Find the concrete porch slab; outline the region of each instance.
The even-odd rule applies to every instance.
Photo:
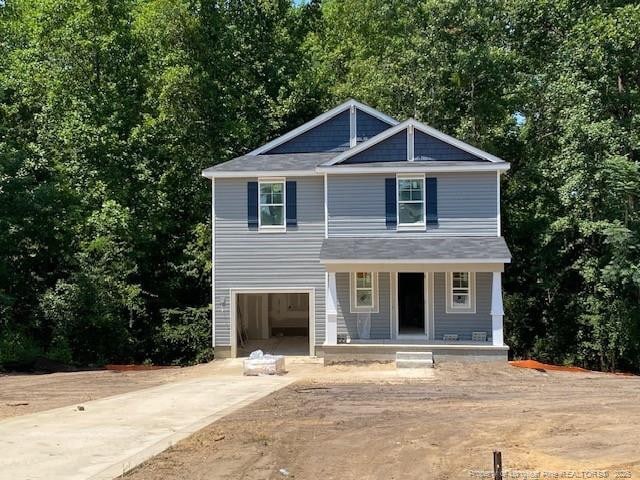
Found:
[[[497,346],[482,344],[470,344],[412,343],[379,343],[374,340],[370,343],[356,343],[333,345],[325,345],[316,348],[324,359],[325,365],[335,363],[357,361],[377,361],[390,362],[395,360],[397,352],[432,352],[435,364],[442,361],[466,361],[470,362],[489,361],[507,361],[509,346]]]

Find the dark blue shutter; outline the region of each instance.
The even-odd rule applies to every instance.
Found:
[[[397,224],[396,203],[396,178],[385,178],[385,194],[386,216],[386,225],[388,229],[395,229]]]
[[[247,182],[247,222],[250,229],[258,229],[258,182]]]
[[[426,207],[426,211],[427,225],[438,225],[438,216],[437,193],[437,178],[426,178],[426,198],[427,202]]]
[[[297,185],[295,181],[286,181],[286,226],[297,226]]]

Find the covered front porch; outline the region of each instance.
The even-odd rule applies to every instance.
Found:
[[[325,341],[320,351],[329,361],[364,360],[393,360],[397,351],[430,351],[440,359],[454,357],[463,360],[491,360],[506,359],[508,350],[503,338],[502,273],[510,257],[502,238],[450,238],[442,239],[327,239],[321,257],[326,269],[326,310]]]

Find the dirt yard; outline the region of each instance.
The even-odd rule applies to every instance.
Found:
[[[640,478],[640,378],[590,373],[539,372],[502,365],[451,365],[439,365],[432,378],[403,379],[387,376],[369,377],[329,368],[313,380],[301,381],[220,420],[147,462],[126,476],[131,479],[346,479],[446,479],[487,478],[492,465],[492,449],[502,450],[506,478],[606,478]]]
[[[93,371],[36,375],[32,374],[0,374],[0,419],[71,405],[78,405],[88,401],[155,386],[172,381],[204,374],[207,370],[205,365],[185,368],[173,368],[145,371],[118,372],[114,371]]]

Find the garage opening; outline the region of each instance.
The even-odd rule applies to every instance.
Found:
[[[259,349],[266,353],[289,355],[309,355],[309,330],[310,326],[309,305],[309,293],[264,293],[252,294],[237,294],[236,305],[238,356],[247,356],[253,351]]]

